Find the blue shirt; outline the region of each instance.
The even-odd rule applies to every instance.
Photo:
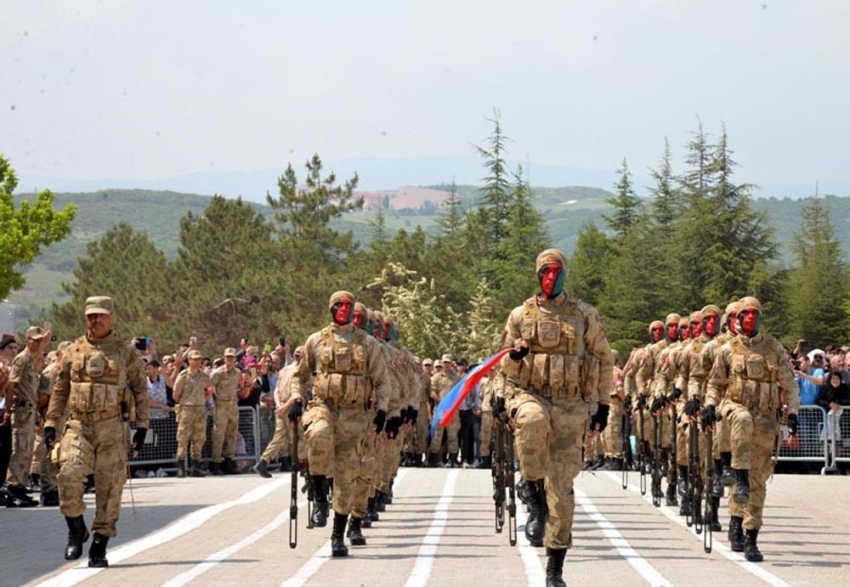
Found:
[[[797,379],[799,387],[800,397],[800,405],[815,405],[822,386],[814,383],[803,377]],[[809,375],[813,378],[823,378],[825,374],[824,368],[814,368]]]

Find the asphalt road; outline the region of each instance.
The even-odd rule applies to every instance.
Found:
[[[303,499],[298,522],[298,547],[289,549],[289,474],[276,474],[271,481],[252,475],[220,477],[135,479],[125,490],[119,534],[109,545],[110,569],[87,569],[85,557],[70,564],[62,558],[68,530],[57,508],[0,509],[0,586],[143,585],[359,586],[413,586],[544,585],[545,552],[529,545],[523,537],[524,512],[519,508],[519,545],[510,547],[506,533],[494,533],[490,473],[482,470],[402,469],[395,485],[395,499],[371,529],[364,530],[368,545],[351,548],[347,559],[330,559],[330,527],[308,530]],[[762,585],[842,585],[850,574],[850,479],[842,477],[779,475],[770,482],[760,545],[766,562],[753,565],[729,550],[725,530],[729,517],[722,506],[723,533],[715,533],[712,553],[704,553],[703,542],[672,508],[656,508],[638,490],[638,474],[631,473],[629,490],[622,490],[620,473],[582,473],[576,484],[577,501],[573,548],[567,555],[564,576],[569,585],[685,585],[689,586]],[[85,514],[90,524],[92,507]]]

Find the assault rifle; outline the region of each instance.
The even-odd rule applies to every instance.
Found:
[[[693,525],[697,535],[702,532],[705,521],[702,514],[702,502],[704,486],[700,470],[699,443],[699,432],[696,420],[689,419],[688,426],[688,489],[685,497],[690,503],[690,508],[686,517],[686,523],[688,527]],[[711,460],[712,456],[708,454],[707,460]]]
[[[491,470],[493,485],[493,497],[495,504],[495,529],[496,533],[501,533],[505,522],[505,506],[506,472],[508,465],[504,439],[506,435],[503,422],[497,417],[494,422],[494,448],[492,457]]]
[[[300,462],[298,456],[298,427],[300,423],[300,418],[294,422],[292,429],[291,458],[293,464],[291,474],[291,490],[289,536],[289,546],[294,549],[297,545],[298,489],[298,479],[300,466]]]
[[[717,473],[714,467],[713,454],[713,427],[709,427],[708,429],[704,430],[706,446],[706,474],[705,493],[703,517],[704,527],[703,537],[704,551],[711,554],[713,543],[713,538],[711,526],[713,519],[713,515],[712,500],[720,500],[717,496],[712,493],[712,487],[714,478]]]
[[[622,488],[627,490],[628,484],[628,471],[632,464],[633,458],[631,451],[631,444],[630,440],[631,434],[631,404],[630,399],[628,396],[624,402],[622,434]]]
[[[661,486],[662,473],[661,470],[661,458],[660,435],[661,416],[652,413],[654,424],[654,446],[652,463],[651,482],[652,503],[656,507],[660,507],[661,503],[660,499],[662,495]]]
[[[645,437],[645,429],[644,408],[645,400],[641,395],[638,400],[638,409],[639,427],[640,441],[637,446],[638,456],[638,462],[640,478],[640,491],[641,495],[645,495],[646,491],[646,476],[647,454],[646,448],[648,443]]]
[[[507,420],[504,424],[505,430],[504,436],[506,460],[505,484],[508,492],[507,512],[508,516],[508,536],[510,545],[515,546],[517,542],[517,526],[516,515],[517,507],[516,503],[515,470],[514,434],[509,422]]]
[[[676,406],[676,401],[670,402],[671,414],[671,443],[668,484],[674,488],[674,496],[676,495],[675,490],[678,480],[677,446],[677,438],[678,418]]]
[[[307,529],[313,529],[314,527],[312,520],[316,496],[315,492],[315,488],[312,477],[309,472],[309,468],[302,468],[300,472],[305,481],[302,491],[306,493],[307,499]]]

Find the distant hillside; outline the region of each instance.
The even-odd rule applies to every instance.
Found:
[[[60,283],[71,279],[78,257],[85,256],[87,243],[96,240],[122,220],[138,231],[145,231],[170,260],[176,256],[179,243],[179,221],[188,211],[200,216],[209,203],[210,197],[176,192],[137,190],[104,190],[96,192],[56,194],[55,203],[59,209],[74,201],[78,209],[72,233],[66,240],[48,247],[38,259],[26,269],[27,288],[10,295],[9,301],[17,306],[19,320],[51,302],[63,300]],[[535,204],[544,213],[552,243],[571,255],[582,223],[591,221],[602,227],[607,205],[604,200],[612,194],[601,188],[575,187],[534,189]],[[363,192],[373,204],[390,204],[386,214],[387,228],[393,232],[401,229],[414,230],[418,224],[431,235],[436,233],[437,206],[449,196],[450,188],[447,184]],[[786,261],[791,259],[789,245],[799,225],[800,210],[809,200],[762,198],[753,200],[754,208],[767,212]],[[850,256],[850,198],[826,196],[823,200],[846,256]],[[342,230],[352,230],[357,240],[369,241],[375,216],[375,208],[347,215],[337,226]],[[456,188],[464,207],[474,206],[478,197],[476,186],[463,185]],[[269,218],[272,212],[267,205],[247,202]]]

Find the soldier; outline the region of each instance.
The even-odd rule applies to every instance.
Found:
[[[616,350],[611,350],[615,363],[613,374],[614,384],[609,399],[608,424],[605,431],[606,446],[605,453],[605,463],[601,468],[602,470],[621,471],[623,467],[623,446],[622,431],[625,400],[623,369],[620,365],[619,355]]]
[[[306,395],[305,387],[314,371],[313,396],[303,413],[302,424],[308,447],[310,472],[317,497],[313,523],[321,527],[328,523],[327,476],[333,473],[334,483],[333,504],[334,518],[330,552],[334,558],[348,556],[344,535],[352,507],[355,477],[360,473],[361,448],[364,437],[370,432],[381,433],[386,422],[389,398],[388,368],[378,342],[352,324],[355,300],[353,294],[340,290],[330,296],[329,307],[333,320],[330,325],[308,337],[304,344],[304,354],[294,375],[293,398],[295,402],[290,412],[291,418],[301,417],[302,405],[298,400]],[[375,417],[370,421],[368,405],[373,389],[377,408]],[[324,495],[324,503],[317,499]]]
[[[284,455],[281,471],[290,471],[293,465],[290,448],[290,427],[287,415],[292,404],[291,384],[297,365],[297,361],[303,356],[303,347],[299,346],[295,349],[293,357],[294,361],[280,370],[274,392],[275,410],[275,430],[272,438],[253,470],[264,478],[272,478],[267,469],[267,465],[280,455]]]
[[[32,326],[27,329],[25,335],[25,348],[12,360],[6,388],[6,404],[11,413],[12,450],[8,470],[7,492],[12,499],[7,501],[7,506],[20,507],[38,506],[38,502],[30,498],[26,491],[34,448],[36,411],[38,403],[38,391],[44,345],[50,341],[50,331],[43,331],[41,327]]]
[[[213,395],[215,402],[213,410],[213,420],[212,471],[213,475],[232,474],[239,473],[232,460],[235,455],[235,445],[239,422],[238,399],[238,392],[240,377],[240,371],[235,368],[236,362],[236,348],[225,348],[224,353],[224,365],[213,370],[211,375],[211,379],[214,390]]]
[[[44,455],[40,462],[40,480],[41,486],[40,503],[45,506],[59,506],[57,479],[58,469],[51,459],[50,452],[45,448]],[[39,404],[45,418],[51,394],[61,367],[61,361],[64,353],[70,345],[70,341],[61,341],[58,346],[53,359],[47,367],[42,371],[42,377],[45,381],[43,386],[39,390]],[[57,424],[57,429],[64,429],[65,418],[61,418]],[[43,433],[36,440],[41,439],[43,445]]]
[[[730,512],[729,539],[733,551],[743,552],[749,562],[761,562],[764,558],[757,545],[766,494],[766,482],[772,472],[771,457],[779,430],[778,415],[783,408],[781,394],[785,391],[788,414],[787,425],[792,435],[797,433],[797,412],[799,408],[799,391],[786,353],[781,344],[772,337],[760,332],[761,304],[755,297],[746,297],[739,300],[737,324],[738,336],[725,343],[717,354],[708,381],[705,407],[702,411],[701,418],[704,429],[713,426],[717,418],[716,408],[722,397],[726,400],[721,417],[731,425],[732,465],[736,478],[736,483],[729,501]]]
[[[202,355],[200,351],[193,349],[188,352],[188,368],[180,372],[176,379],[173,391],[173,397],[180,409],[177,434],[177,453],[178,477],[186,477],[186,459],[188,447],[191,441],[191,462],[189,476],[205,477],[206,473],[201,469],[200,460],[206,437],[206,400],[212,396],[213,388],[210,378],[201,368]]]
[[[53,457],[60,469],[57,477],[61,512],[65,517],[70,533],[65,552],[66,561],[78,559],[89,536],[83,516],[86,507],[83,498],[85,477],[94,471],[96,511],[91,529],[94,535],[89,552],[88,567],[108,567],[106,551],[109,538],[115,536],[123,488],[126,479],[128,451],[126,440],[125,423],[121,420],[129,413],[130,402],[134,403],[136,429],[132,441],[133,449],[143,447],[149,423],[148,393],[143,365],[133,347],[112,332],[114,304],[112,297],[94,296],[87,299],[85,304],[86,334],[73,342],[64,354],[49,403],[44,431],[45,445],[52,450],[56,441],[56,427],[68,409],[64,431]]]
[[[438,426],[434,436],[431,441],[431,467],[439,464],[442,441],[444,429],[447,433],[448,466],[454,468],[458,464],[457,460],[459,449],[458,435],[460,430],[460,418],[454,417],[447,427]],[[442,367],[441,371],[432,376],[431,382],[432,396],[438,404],[459,379],[453,369],[453,357],[449,354],[444,354],[441,359]]]
[[[664,338],[664,323],[658,319],[650,323],[648,327],[650,342],[637,353],[631,370],[628,374],[627,379],[632,381],[635,397],[634,410],[635,414],[642,413],[638,420],[643,420],[643,431],[638,425],[637,436],[644,446],[643,453],[649,457],[654,449],[653,445],[654,433],[654,421],[651,415],[650,406],[651,400],[651,385],[654,369],[654,354],[657,350],[656,345],[662,342]]]
[[[493,406],[495,402],[495,397],[494,390],[496,379],[499,375],[498,371],[494,370],[487,376],[483,378],[479,386],[479,390],[481,397],[481,411],[480,444],[481,463],[480,461],[478,468],[483,469],[490,469],[492,465],[491,446],[492,442],[493,422]]]
[[[505,379],[504,397],[498,397],[494,417],[507,413],[515,430],[516,445],[522,477],[527,481],[530,511],[525,530],[526,537],[535,545],[545,544],[547,556],[547,587],[565,586],[562,576],[565,553],[572,545],[572,526],[575,503],[572,485],[581,467],[582,438],[588,430],[589,417],[592,430],[603,431],[607,424],[608,409],[607,402],[612,387],[613,359],[602,322],[592,306],[564,292],[563,287],[568,268],[565,255],[559,249],[547,249],[537,256],[535,268],[541,291],[510,312],[503,335],[503,344],[512,350],[499,363]]]
[[[432,408],[431,387],[431,373],[433,366],[433,362],[429,357],[422,361],[419,374],[420,380],[420,388],[419,409],[415,425],[414,460],[414,466],[422,466],[424,453],[426,463],[428,459],[429,441],[429,427],[431,419]]]

